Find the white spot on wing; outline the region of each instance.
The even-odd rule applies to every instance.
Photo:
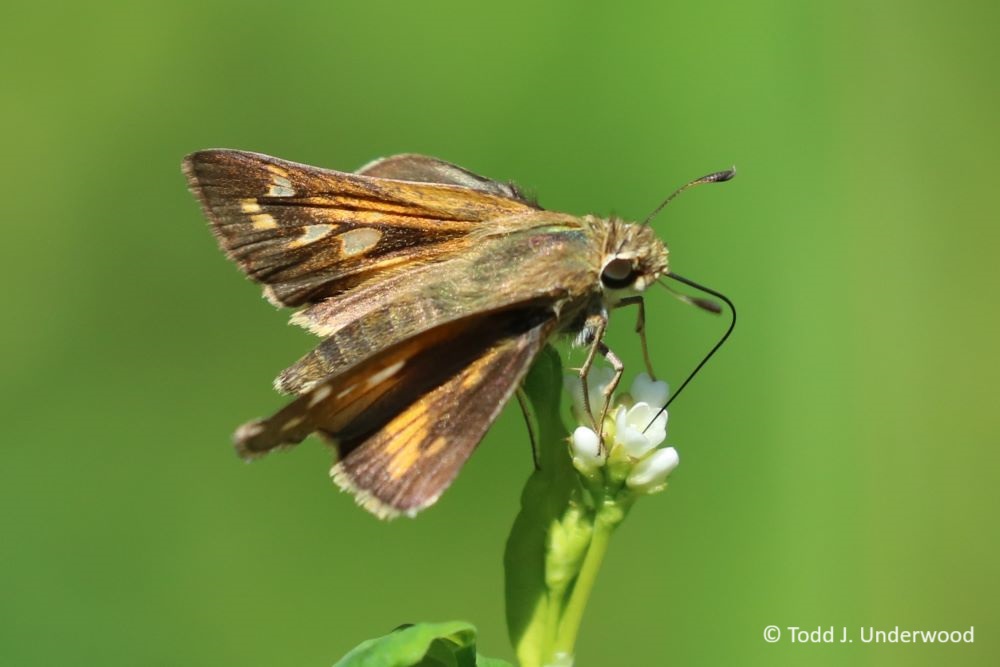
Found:
[[[304,415],[299,415],[288,420],[282,427],[283,432],[291,430],[300,425],[304,421],[305,417]]]
[[[399,361],[369,376],[366,382],[366,388],[374,387],[396,374],[405,364],[405,360],[399,360]]]
[[[290,181],[287,177],[275,174],[272,177],[272,181],[267,192],[267,196],[276,197],[289,197],[294,195],[295,193]]]
[[[352,256],[364,253],[376,246],[381,238],[382,234],[379,230],[372,228],[356,228],[339,235],[342,246],[342,253],[347,256]]]
[[[326,399],[332,392],[332,389],[329,385],[325,385],[316,390],[309,402],[309,408],[314,407]]]
[[[327,224],[317,224],[313,225],[306,225],[303,229],[302,234],[291,244],[295,247],[310,244],[323,238],[329,234],[334,229],[333,225]]]

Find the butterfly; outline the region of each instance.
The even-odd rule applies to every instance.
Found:
[[[412,516],[434,503],[458,473],[546,344],[566,333],[590,348],[580,374],[583,383],[596,355],[606,356],[616,371],[607,399],[621,375],[622,364],[603,341],[610,311],[623,306],[638,305],[638,331],[643,334],[643,290],[669,272],[668,249],[647,224],[546,211],[512,184],[495,181],[435,158],[408,154],[379,159],[352,173],[324,169],[239,150],[215,149],[195,152],[184,159],[183,170],[221,248],[276,306],[298,308],[290,320],[323,338],[322,343],[276,377],[275,389],[295,397],[273,416],[242,425],[233,436],[239,456],[249,460],[317,434],[330,442],[338,454],[330,476],[378,517]],[[731,171],[712,174],[687,184],[728,180]]]

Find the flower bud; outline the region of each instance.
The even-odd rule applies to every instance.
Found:
[[[588,427],[580,425],[571,435],[571,448],[574,466],[582,473],[588,474],[604,465],[606,457],[601,447],[600,439],[597,433]]]
[[[603,407],[605,398],[603,392],[613,379],[614,371],[610,367],[594,365],[591,369],[587,379],[588,399],[590,408],[595,418],[600,418],[600,412]],[[583,398],[583,384],[578,374],[574,373],[567,373],[564,377],[564,387],[570,394],[572,399],[574,415],[579,421],[589,421],[590,417],[585,408]]]
[[[663,488],[667,477],[679,464],[679,457],[675,448],[667,447],[658,450],[636,463],[626,481],[627,485],[636,492],[645,493],[653,493]]]
[[[637,375],[633,381],[630,392],[635,402],[643,402],[658,409],[663,407],[666,403],[669,395],[669,388],[666,382],[652,380],[648,374],[644,372]]]

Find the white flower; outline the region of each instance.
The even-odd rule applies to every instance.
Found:
[[[570,453],[574,467],[591,483],[605,484],[609,488],[620,488],[621,483],[633,494],[652,494],[666,488],[666,478],[679,463],[677,451],[672,447],[659,448],[666,438],[668,416],[664,407],[670,394],[666,382],[652,380],[646,373],[635,376],[629,394],[618,394],[610,407],[607,420],[603,423],[603,442],[584,407],[581,383],[578,374],[568,374],[563,383],[573,399],[573,412],[580,425],[570,436]],[[588,388],[591,409],[596,413],[603,407],[603,392],[613,377],[613,369],[601,366],[592,369],[589,377]]]
[[[587,377],[587,382],[589,406],[595,418],[599,418],[604,404],[604,391],[614,377],[614,371],[608,366],[592,366]],[[574,414],[579,421],[589,423],[590,419],[583,402],[583,386],[579,375],[575,373],[567,373],[564,377],[564,387],[570,393],[573,403]]]
[[[669,393],[669,389],[667,383],[662,381],[653,381],[647,373],[644,372],[637,375],[633,381],[630,392],[635,402],[644,402],[650,405],[659,408],[665,406]]]
[[[627,485],[636,492],[654,492],[662,487],[667,477],[679,464],[679,456],[674,447],[667,447],[657,450],[647,457],[635,464],[626,481]]]
[[[600,439],[597,433],[587,426],[579,426],[573,433],[571,437],[571,445],[574,466],[583,473],[589,473],[604,465],[606,457],[601,447]]]
[[[667,414],[665,410],[659,414],[660,409],[644,402],[638,402],[630,408],[623,406],[619,407],[615,416],[615,439],[631,458],[641,458],[664,441],[666,437]]]

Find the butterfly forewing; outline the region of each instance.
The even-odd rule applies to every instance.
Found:
[[[207,150],[187,156],[183,167],[223,249],[253,279],[267,285],[266,295],[278,305],[296,306],[343,292],[419,262],[435,261],[468,247],[468,234],[485,220],[528,213],[537,210],[526,202],[485,191],[443,183],[407,182],[320,169],[254,153],[226,150]]]

